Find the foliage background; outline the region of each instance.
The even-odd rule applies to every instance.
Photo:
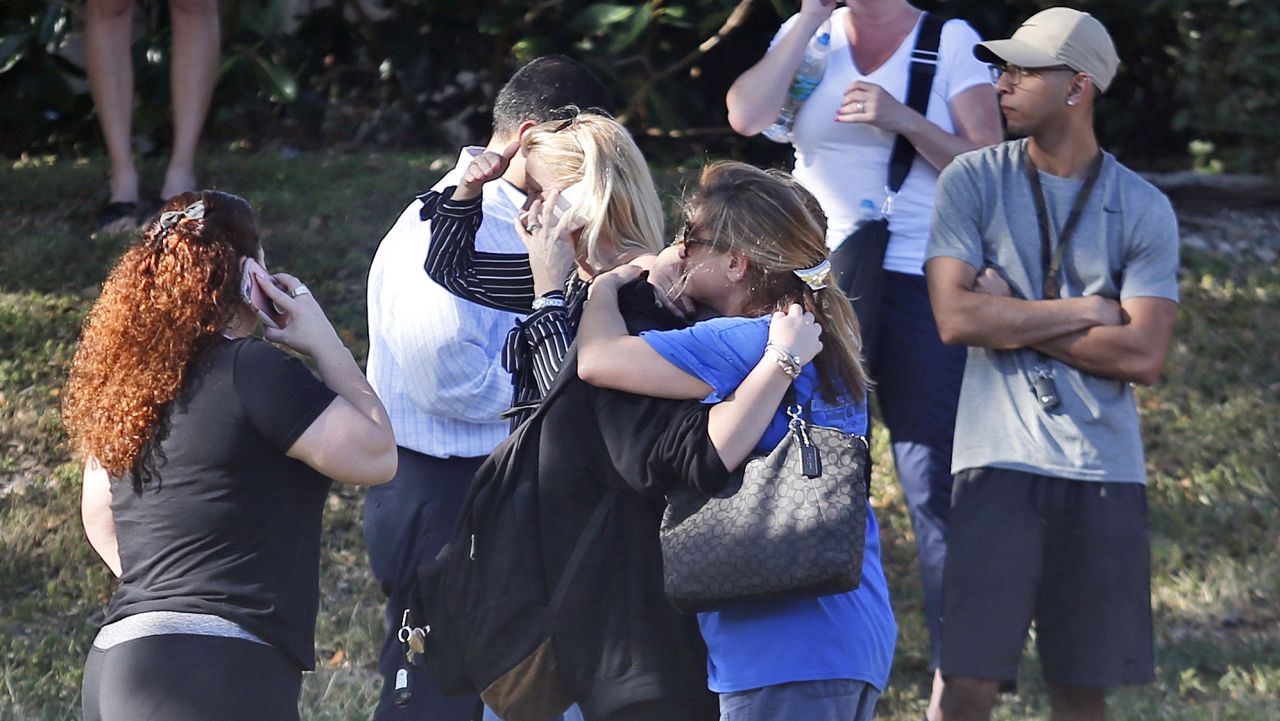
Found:
[[[619,112],[657,157],[678,158],[709,149],[763,162],[785,159],[783,148],[737,138],[727,128],[722,97],[734,78],[758,59],[778,26],[799,4],[790,0],[498,0],[447,2],[334,0],[321,8],[316,0],[223,0],[224,62],[208,134],[213,139],[256,146],[278,143],[306,149],[325,147],[450,147],[486,136],[490,97],[520,62],[545,53],[566,53],[591,65],[614,89]],[[1102,109],[1100,125],[1104,143],[1132,165],[1280,172],[1280,43],[1280,4],[1270,0],[1076,0],[1070,4],[1104,19],[1116,40],[1124,66]],[[79,156],[97,149],[96,124],[77,58],[85,0],[9,0],[0,7],[0,94],[11,101],[0,106],[0,151],[10,155],[55,151]],[[142,150],[166,145],[169,46],[166,2],[140,0],[134,54],[138,90],[137,137]],[[1005,37],[1024,18],[1055,0],[917,0],[921,8],[969,20],[984,37]]]

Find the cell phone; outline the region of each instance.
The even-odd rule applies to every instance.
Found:
[[[274,304],[255,280],[256,277],[261,277],[268,282],[274,283],[274,281],[263,267],[254,258],[244,257],[241,262],[240,294],[242,299],[265,325],[274,329],[281,328],[283,321],[283,314],[279,312]]]
[[[556,207],[560,214],[566,213],[570,208],[581,200],[585,192],[581,182],[570,185],[562,189],[557,199]]]

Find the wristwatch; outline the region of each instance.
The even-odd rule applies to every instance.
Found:
[[[531,306],[534,311],[540,310],[545,307],[565,307],[565,299],[562,294],[549,294],[537,297],[532,301]]]

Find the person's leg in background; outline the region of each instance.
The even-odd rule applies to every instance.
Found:
[[[885,424],[890,434],[895,462],[913,524],[924,593],[924,605],[930,645],[929,668],[936,671],[940,662],[942,591],[942,577],[946,556],[945,536],[951,501],[952,477],[950,468],[955,420],[967,349],[941,343],[923,276],[885,272],[876,354],[871,363],[874,392]],[[941,686],[940,677],[935,674],[929,717],[935,717]]]
[[[420,665],[411,667],[413,693],[410,702],[404,708],[395,704],[393,695],[395,674],[404,664],[404,650],[396,635],[418,567],[433,558],[447,542],[471,480],[484,458],[436,458],[399,447],[399,466],[395,477],[388,483],[370,488],[366,497],[363,515],[363,530],[372,570],[387,597],[386,615],[388,630],[380,656],[379,669],[383,678],[383,688],[373,719],[377,721],[472,721],[479,703],[475,697],[444,696],[425,668]]]
[[[108,206],[103,211],[104,230],[112,232],[130,229],[137,225],[136,209],[139,198],[138,177],[131,150],[131,127],[134,85],[131,52],[131,35],[134,0],[87,0],[85,35],[86,69],[95,109],[110,161]]]
[[[160,196],[161,201],[183,192],[196,189],[195,158],[200,137],[209,108],[218,72],[220,49],[220,30],[217,0],[170,0],[172,39],[170,82],[172,98],[173,145]]]

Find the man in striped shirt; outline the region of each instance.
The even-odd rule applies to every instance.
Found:
[[[388,631],[379,661],[384,685],[374,720],[471,721],[479,705],[475,698],[443,697],[421,667],[408,666],[396,634],[418,566],[434,557],[447,540],[471,477],[489,452],[508,434],[508,424],[500,416],[511,400],[511,380],[500,359],[508,331],[520,316],[459,299],[429,278],[423,269],[430,238],[430,223],[419,198],[409,205],[383,239],[373,261],[368,281],[369,381],[388,409],[399,448],[399,467],[396,477],[367,495],[363,523],[372,569],[387,596]],[[433,187],[437,190],[457,184],[472,159],[487,149],[501,152],[531,126],[550,119],[563,105],[606,106],[608,92],[587,68],[561,55],[536,59],[519,70],[499,92],[494,105],[493,134],[485,147],[464,147],[454,168]],[[526,250],[513,225],[525,202],[524,159],[517,154],[500,180],[485,185],[483,200],[484,221],[477,235],[477,248],[491,252],[522,253]],[[396,673],[404,667],[410,675],[411,696],[406,706],[397,706],[393,698]]]

